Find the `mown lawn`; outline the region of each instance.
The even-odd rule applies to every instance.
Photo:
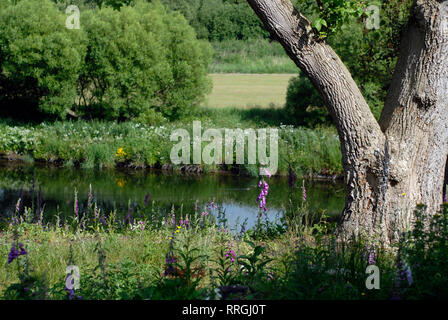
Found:
[[[286,100],[286,94],[289,80],[296,75],[294,74],[211,74],[213,85],[213,89],[211,93],[208,97],[207,105],[211,107],[223,108],[224,107],[236,107],[246,109],[246,108],[259,107],[266,108],[275,105],[275,107],[283,107]]]

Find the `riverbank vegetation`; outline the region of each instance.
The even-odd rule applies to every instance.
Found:
[[[78,201],[76,190],[73,211],[70,215],[46,217],[43,208],[35,201],[31,207],[24,207],[19,200],[13,213],[1,221],[0,256],[6,260],[0,266],[0,295],[7,299],[66,299],[70,300],[109,299],[297,299],[311,300],[332,299],[356,300],[371,299],[389,299],[396,300],[426,298],[443,299],[448,297],[448,280],[444,270],[448,255],[448,207],[444,205],[439,214],[429,219],[423,206],[417,209],[414,230],[403,235],[400,243],[393,248],[384,248],[382,242],[368,238],[339,244],[332,235],[335,225],[328,222],[324,216],[314,216],[308,211],[305,192],[301,197],[303,190],[291,189],[290,197],[292,205],[281,220],[266,223],[261,209],[257,225],[247,231],[244,224],[229,228],[225,213],[213,202],[189,212],[180,210],[161,211],[148,195],[141,206],[110,212],[105,211],[96,203],[94,192],[90,191],[85,204]],[[366,289],[366,267],[376,265],[380,271],[380,289]],[[77,266],[80,275],[78,283],[75,279],[77,273],[67,274],[67,266]],[[66,283],[79,284],[75,288]]]
[[[253,109],[249,111],[229,109],[217,110],[203,109],[201,113],[181,122],[169,122],[156,127],[134,122],[80,121],[61,121],[36,125],[20,124],[4,121],[0,121],[0,150],[6,158],[13,158],[18,154],[24,159],[43,161],[66,166],[78,166],[86,168],[110,168],[121,166],[140,168],[152,167],[161,168],[167,165],[176,170],[176,166],[171,165],[170,152],[175,143],[170,141],[170,135],[175,129],[184,128],[192,134],[193,120],[201,121],[203,129],[212,128],[265,128],[270,126],[270,119],[263,123],[263,116],[267,111],[260,109]],[[279,128],[279,174],[288,174],[290,164],[298,175],[327,175],[340,174],[342,170],[340,160],[340,149],[336,130],[323,128],[314,130],[304,128],[296,128],[284,125]],[[232,170],[232,168],[206,164],[200,166],[202,171]],[[247,174],[259,175],[255,165],[245,165],[240,168]],[[245,120],[246,116],[254,120]]]

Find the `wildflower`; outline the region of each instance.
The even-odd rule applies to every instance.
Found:
[[[181,219],[180,221],[180,225],[183,226],[187,226],[185,227],[189,226],[189,222],[190,222],[188,218],[184,219],[186,220]]]
[[[19,213],[21,204],[21,198],[19,198],[16,205],[15,209],[16,213]]]
[[[116,153],[115,157],[119,157],[122,158],[126,157],[127,153],[125,152],[123,148],[119,148]]]
[[[398,272],[393,292],[392,293],[391,300],[401,300],[403,295],[407,290],[405,283],[406,279],[410,287],[412,285],[413,279],[411,269],[407,263],[405,259],[403,259],[400,248],[399,248],[397,259],[397,270]]]
[[[209,206],[210,206],[211,209],[215,209],[219,207],[213,202],[215,201],[211,201]]]
[[[15,241],[12,245],[12,247],[8,255],[8,264],[10,264],[10,263],[21,255],[26,255],[27,253],[27,252],[24,248],[23,244],[21,243],[19,243],[20,252],[18,248],[16,248],[16,244]]]
[[[69,300],[73,300],[75,298],[75,294],[73,289],[65,289],[68,291],[69,297],[68,295]]]
[[[168,252],[166,256],[166,260],[165,262],[166,264],[164,274],[165,277],[170,276],[174,276],[177,274],[176,269],[174,265],[177,261],[173,253],[172,252]]]
[[[18,250],[16,249],[15,244],[14,242],[12,246],[12,247],[8,255],[8,264],[9,264],[20,255]]]
[[[264,169],[264,171],[269,178],[271,177],[271,175],[267,169]]]
[[[227,249],[228,249],[225,254],[225,257],[229,259],[231,262],[232,263],[236,262],[235,261],[236,254],[232,247],[231,246],[229,242],[227,245]]]
[[[21,243],[19,243],[20,253],[20,255],[26,255],[27,253],[27,251],[25,249],[23,244]]]
[[[258,185],[261,188],[260,193],[257,198],[257,200],[259,203],[259,208],[264,210],[265,212],[267,211],[266,204],[266,196],[268,195],[269,191],[269,187],[268,183],[264,181],[260,181]]]
[[[375,260],[376,256],[375,249],[370,249],[369,245],[366,245],[366,250],[369,258],[369,262],[367,263],[371,264],[375,264]]]

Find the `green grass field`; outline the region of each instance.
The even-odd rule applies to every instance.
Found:
[[[273,104],[277,107],[283,107],[285,103],[288,84],[290,78],[295,76],[295,74],[211,74],[213,82],[213,89],[211,93],[207,98],[206,104],[207,106],[220,108],[227,107],[249,108],[256,107],[261,107],[266,108]]]

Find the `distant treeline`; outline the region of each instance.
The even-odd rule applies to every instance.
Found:
[[[150,2],[160,2],[166,7],[181,13],[195,30],[199,39],[205,39],[211,41],[217,41],[238,39],[243,40],[255,38],[265,38],[269,37],[269,33],[265,31],[261,22],[250,7],[246,0],[143,0]],[[53,1],[67,5],[72,4],[77,4],[82,6],[95,7],[100,7],[109,6],[118,9],[126,5],[134,4],[136,0],[53,0]]]

